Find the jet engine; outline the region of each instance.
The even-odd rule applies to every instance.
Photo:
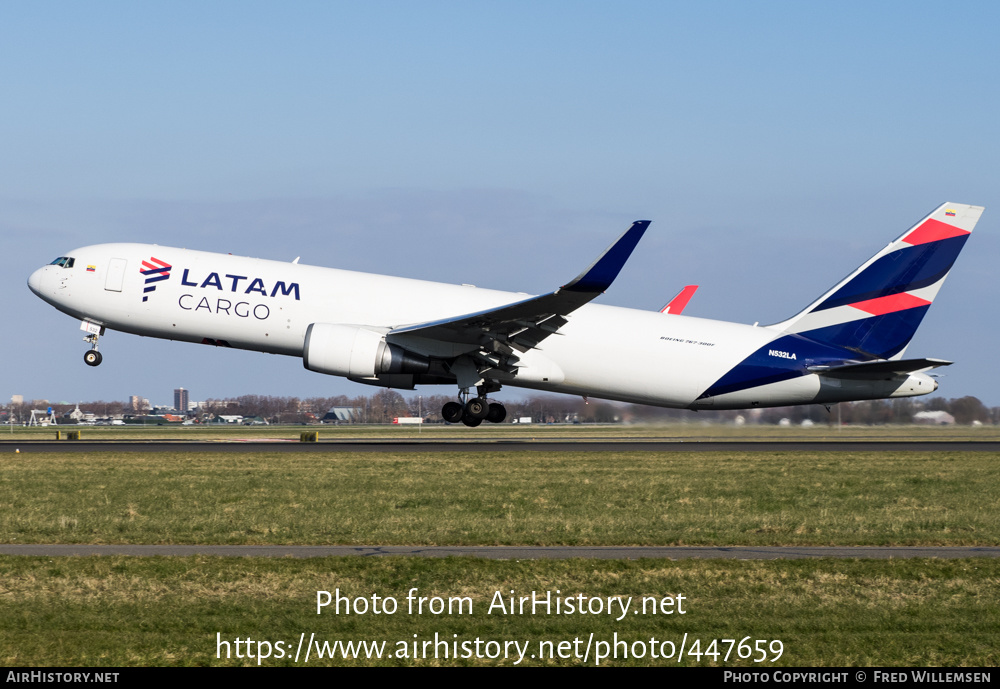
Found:
[[[386,342],[384,333],[361,326],[323,323],[313,323],[308,326],[305,337],[303,356],[304,367],[309,370],[326,374],[355,378],[369,378],[382,374],[408,373],[413,374],[426,373],[431,365],[428,358],[404,349],[397,345]]]

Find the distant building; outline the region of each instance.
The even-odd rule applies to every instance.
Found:
[[[96,421],[96,415],[92,412],[86,412],[81,410],[78,403],[77,403],[74,410],[67,412],[62,415],[63,420],[83,425],[93,425]]]
[[[12,395],[11,399],[11,403],[15,405],[22,405],[24,402],[23,395]]]
[[[188,412],[189,402],[189,391],[183,388],[174,389],[174,409],[179,412],[184,413]]]
[[[322,417],[321,422],[326,423],[354,423],[360,415],[360,409],[353,407],[333,407]]]

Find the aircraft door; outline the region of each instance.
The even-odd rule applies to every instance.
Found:
[[[127,260],[122,258],[112,258],[109,263],[105,287],[106,291],[110,291],[121,292],[123,287],[123,281],[127,264]]]

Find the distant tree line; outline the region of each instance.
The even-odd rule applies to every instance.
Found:
[[[660,423],[700,422],[733,423],[740,419],[747,424],[776,424],[784,420],[797,426],[807,420],[815,424],[836,424],[839,416],[841,423],[857,425],[907,424],[913,422],[914,414],[921,411],[944,411],[953,416],[956,424],[967,425],[977,422],[988,424],[1000,424],[1000,407],[987,408],[977,397],[947,398],[910,398],[843,403],[828,410],[820,405],[811,405],[736,411],[691,411],[618,403],[560,395],[538,395],[527,398],[503,400],[508,412],[508,420],[530,418],[533,423]],[[209,399],[187,415],[203,421],[222,415],[260,417],[270,423],[301,424],[318,423],[334,407],[351,409],[354,423],[382,424],[391,423],[395,417],[420,416],[431,422],[441,421],[440,408],[456,397],[447,395],[404,396],[394,390],[382,389],[371,395],[299,398],[246,394],[235,398]],[[99,400],[78,404],[81,410],[107,419],[147,413],[133,410],[128,402]],[[26,423],[30,418],[33,403],[0,406],[0,422]],[[77,404],[50,404],[57,418],[74,410]]]

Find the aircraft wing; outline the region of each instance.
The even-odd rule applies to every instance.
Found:
[[[612,284],[649,225],[651,221],[637,221],[575,279],[550,293],[518,301],[488,310],[437,321],[408,325],[392,329],[387,335],[411,335],[451,343],[478,346],[498,355],[505,356],[516,350],[523,352],[533,348],[568,322],[567,316],[602,293]]]
[[[931,358],[898,360],[884,360],[828,366],[811,366],[807,369],[813,373],[836,378],[855,378],[878,377],[897,374],[907,374],[943,366],[950,365],[954,362]]]

